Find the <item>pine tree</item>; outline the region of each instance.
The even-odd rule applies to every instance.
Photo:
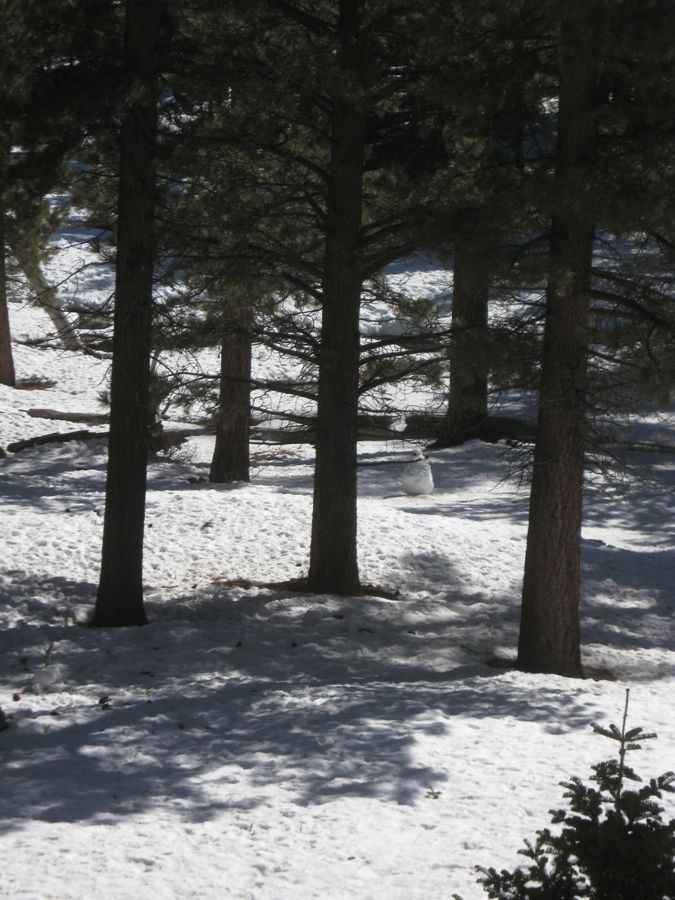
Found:
[[[70,349],[77,349],[77,337],[62,309],[57,291],[45,281],[41,268],[50,229],[50,212],[44,198],[62,182],[65,162],[80,144],[93,122],[105,117],[114,80],[107,60],[114,41],[115,8],[104,0],[55,0],[37,11],[33,4],[14,0],[5,0],[0,11],[0,25],[5,36],[5,45],[1,63],[0,116],[3,144],[0,148],[0,204],[3,214],[5,275],[10,261],[23,269],[35,302],[45,309],[64,345]],[[7,323],[1,328],[4,336],[7,332]],[[7,291],[6,284],[2,286],[3,297]]]
[[[552,811],[553,832],[547,828],[537,832],[536,843],[526,842],[526,849],[518,851],[530,861],[529,867],[512,871],[478,868],[484,877],[479,880],[488,896],[494,900],[656,900],[673,900],[675,896],[675,820],[662,821],[663,810],[657,802],[665,792],[675,793],[675,773],[669,772],[654,778],[636,790],[628,789],[628,783],[638,783],[642,780],[626,762],[626,753],[641,749],[642,743],[657,736],[638,727],[627,729],[628,690],[621,729],[613,724],[606,728],[593,724],[593,731],[617,743],[618,756],[593,766],[592,785],[584,784],[577,776],[562,784],[570,809]]]
[[[615,225],[634,233],[652,218],[643,196],[638,203],[630,194],[648,191],[657,210],[661,205],[658,188],[642,178],[657,145],[664,151],[666,170],[672,158],[672,128],[662,121],[672,95],[663,88],[661,71],[654,71],[650,33],[655,36],[672,9],[656,0],[648,9],[628,1],[615,7],[599,1],[570,5],[562,19],[557,8],[550,10],[553,22],[558,22],[558,67],[560,83],[558,99],[555,177],[549,201],[552,215],[537,437],[535,450],[517,665],[526,670],[579,676],[581,672],[579,611],[583,482],[589,428],[587,406],[590,385],[587,377],[591,335],[592,262],[595,237],[601,227]],[[654,107],[645,118],[649,82],[654,86]],[[661,57],[661,64],[670,72],[673,63],[670,50]],[[634,133],[636,123],[641,131],[639,140]],[[626,167],[623,154],[630,158]]]
[[[424,218],[422,196],[430,184],[420,185],[411,176],[412,154],[425,146],[424,119],[432,117],[429,109],[413,115],[409,126],[405,101],[413,96],[420,70],[430,62],[425,56],[428,21],[441,12],[439,7],[344,0],[317,6],[311,15],[289,3],[273,3],[293,23],[305,57],[314,61],[309,76],[293,72],[299,105],[294,121],[303,120],[300,141],[292,149],[312,162],[312,195],[305,191],[303,221],[312,221],[311,242],[305,240],[300,253],[280,253],[285,275],[297,280],[321,305],[315,479],[308,586],[311,590],[346,594],[359,592],[356,538],[356,441],[359,398],[360,314],[363,287],[389,263],[420,245],[419,227]],[[391,148],[402,137],[406,152]]]
[[[159,93],[158,48],[160,21],[160,0],[126,0],[124,65],[130,79],[128,98],[122,118],[117,233],[117,245],[110,431],[101,571],[92,625],[97,626],[119,626],[140,625],[146,622],[143,600],[143,537],[145,504],[153,275],[155,259],[155,168]]]
[[[535,157],[536,138],[541,126],[540,105],[547,80],[537,66],[541,40],[536,16],[527,3],[498,4],[481,2],[472,4],[454,4],[445,10],[438,27],[446,39],[446,53],[422,84],[423,95],[434,100],[444,112],[443,151],[439,153],[432,182],[439,194],[431,221],[435,223],[429,248],[437,252],[451,248],[453,278],[451,330],[447,351],[449,376],[448,407],[435,445],[442,447],[495,433],[488,421],[491,373],[497,368],[498,335],[488,316],[489,300],[500,301],[508,291],[526,286],[511,265],[521,240],[541,227],[541,216],[531,201],[531,185],[541,165]]]
[[[581,675],[579,632],[580,540],[585,442],[585,407],[591,265],[597,217],[588,176],[588,164],[593,157],[598,134],[597,95],[599,84],[598,52],[603,30],[602,5],[582,2],[569,9],[559,27],[560,88],[555,186],[538,425],[531,496],[519,645],[518,665],[525,670]]]
[[[441,444],[451,441],[463,441],[478,433],[486,423],[488,415],[488,305],[490,280],[483,245],[462,239],[455,242],[453,266],[452,333],[448,351],[450,380],[446,418]]]
[[[360,587],[356,551],[356,431],[358,407],[359,331],[361,292],[363,278],[359,262],[359,249],[363,212],[363,179],[365,136],[365,112],[358,97],[364,49],[359,0],[340,0],[335,29],[337,69],[330,94],[330,142],[322,287],[322,314],[312,530],[308,584],[314,592],[358,593]]]
[[[222,335],[220,352],[221,358],[218,409],[216,417],[216,439],[209,472],[209,481],[213,483],[248,482],[250,478],[249,434],[251,419],[251,394],[252,324],[245,313],[239,309],[230,317]]]
[[[220,82],[221,95],[210,108],[222,106],[220,138],[212,129],[203,181],[208,205],[196,213],[204,221],[204,208],[211,208],[208,259],[219,268],[223,284],[247,263],[272,285],[284,282],[298,304],[310,310],[321,309],[320,347],[314,359],[318,372],[317,448],[309,587],[345,593],[358,592],[359,579],[356,558],[356,428],[360,391],[359,386],[361,294],[364,283],[412,244],[399,219],[399,208],[405,196],[402,177],[390,175],[375,154],[382,132],[381,113],[396,105],[403,72],[411,79],[409,53],[402,53],[399,41],[417,12],[407,4],[345,2],[318,4],[312,11],[276,1],[256,9],[258,28],[250,36],[252,53],[236,56],[249,78],[228,83],[229,71]],[[212,165],[214,146],[221,162],[239,153],[233,192]],[[219,212],[214,200],[223,199]]]

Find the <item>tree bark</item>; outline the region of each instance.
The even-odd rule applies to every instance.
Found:
[[[132,82],[122,120],[118,209],[116,276],[109,451],[101,570],[93,622],[93,626],[127,626],[144,624],[146,620],[143,602],[143,542],[146,478],[153,269],[155,254],[155,162],[157,137],[159,0],[127,0],[125,24],[125,65]]]
[[[0,383],[10,387],[15,387],[16,383],[15,370],[13,358],[8,306],[6,266],[6,251],[4,217],[4,209],[0,205]]]
[[[595,221],[590,173],[597,137],[596,89],[599,21],[593,17],[593,4],[577,2],[566,10],[559,38],[560,79],[558,135],[542,373],[524,577],[518,657],[518,665],[522,670],[573,676],[581,675],[579,611],[581,533],[586,413],[586,382],[590,283]]]
[[[316,454],[310,560],[308,582],[311,591],[344,594],[358,593],[360,586],[357,557],[357,420],[360,341],[359,324],[362,278],[359,254],[361,222],[365,116],[353,101],[353,78],[358,72],[356,58],[358,0],[341,0],[339,25],[340,57],[343,67],[344,84],[332,101],[330,156],[322,294],[323,309],[319,365]]]
[[[248,482],[250,478],[249,471],[249,434],[251,414],[250,399],[251,357],[252,344],[249,332],[243,329],[225,332],[222,339],[219,406],[215,446],[209,473],[209,481],[213,483]]]
[[[489,279],[483,252],[479,246],[467,241],[457,241],[454,252],[452,318],[451,322],[452,334],[448,353],[450,372],[448,403],[443,432],[438,444],[459,443],[469,439],[485,425],[488,414],[488,356],[487,337]]]

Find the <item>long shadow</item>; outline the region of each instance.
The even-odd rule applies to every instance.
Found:
[[[104,483],[102,479],[100,485],[85,482],[80,484],[71,482],[67,484],[42,482],[34,483],[25,482],[19,483],[2,482],[0,489],[0,504],[4,507],[27,507],[37,510],[63,513],[88,511],[100,508],[103,500]],[[54,504],[61,504],[60,508]]]
[[[146,628],[103,632],[57,623],[60,597],[84,603],[93,601],[93,585],[58,576],[48,579],[11,570],[2,581],[4,618],[22,625],[0,632],[0,661],[4,684],[21,698],[9,709],[16,727],[0,735],[4,784],[0,794],[0,829],[20,828],[27,820],[110,822],[161,806],[188,820],[204,821],[233,808],[253,809],[281,785],[296,804],[321,804],[339,796],[368,797],[410,805],[446,775],[415,760],[416,733],[452,736],[453,722],[464,716],[484,720],[487,741],[491,719],[505,717],[540,723],[551,732],[584,727],[598,715],[567,685],[563,705],[560,685],[530,687],[480,661],[480,653],[497,634],[510,640],[518,624],[515,598],[469,594],[445,556],[403,559],[406,571],[429,565],[428,585],[439,595],[438,572],[448,585],[445,602],[408,616],[406,604],[365,598],[296,597],[293,593],[211,587],[192,595],[147,605],[155,623]],[[583,617],[595,620],[589,631],[611,646],[666,647],[672,638],[672,597],[665,577],[673,560],[672,551],[626,551],[586,542],[585,581],[590,590]],[[604,627],[605,606],[595,597],[614,564],[627,589],[650,592],[651,607],[624,605]],[[55,641],[54,660],[64,668],[65,691],[36,697],[24,690],[39,667],[46,642]],[[442,666],[443,652],[470,643],[465,664]],[[497,500],[491,513],[498,515],[504,504]]]
[[[583,553],[583,588],[584,596],[582,613],[587,622],[585,630],[586,639],[603,645],[650,649],[675,649],[675,594],[672,589],[675,582],[675,550],[631,550],[585,542]]]
[[[322,804],[338,796],[371,797],[409,805],[447,776],[415,760],[416,733],[451,734],[454,719],[465,716],[487,720],[509,716],[545,724],[556,731],[587,726],[594,713],[568,697],[562,714],[559,688],[525,690],[508,676],[477,663],[442,671],[420,663],[413,650],[438,627],[438,621],[417,623],[415,630],[389,622],[379,645],[385,655],[369,658],[364,651],[377,645],[382,603],[346,599],[330,599],[309,617],[295,599],[261,591],[249,597],[214,590],[209,599],[190,598],[169,605],[164,620],[145,628],[106,632],[73,627],[30,625],[0,633],[5,684],[18,693],[41,664],[40,655],[46,640],[54,640],[54,661],[64,667],[64,691],[38,697],[24,692],[11,709],[16,727],[2,734],[4,783],[0,798],[0,819],[9,830],[30,819],[51,822],[95,821],[102,823],[162,806],[191,821],[213,818],[230,808],[252,808],[266,801],[266,788],[284,786],[296,804]],[[64,582],[58,586],[83,595],[92,585]],[[401,652],[405,661],[382,664],[387,655],[397,657]],[[190,616],[181,620],[180,613],[191,602]]]
[[[623,496],[608,497],[591,493],[586,499],[584,514],[584,525],[605,526],[608,516],[619,528],[649,535],[651,545],[672,547],[675,541],[675,456],[656,452],[626,452],[631,469],[623,489]]]
[[[312,489],[313,477],[311,473],[290,476],[286,475],[281,479],[252,472],[251,479],[251,485],[256,485],[263,486],[277,493],[311,495]]]
[[[74,443],[47,445],[43,448],[33,448],[29,451],[21,451],[0,462],[0,505],[5,506],[31,507],[38,510],[55,511],[54,503],[63,503],[63,511],[68,510],[76,511],[93,508],[101,502],[105,484],[106,461],[101,454],[101,445],[95,437],[84,451],[81,444]]]
[[[643,486],[641,500],[630,502],[626,500],[604,504],[599,500],[587,505],[584,515],[584,525],[589,526],[605,526],[609,517],[614,527],[630,532],[649,535],[649,548],[656,546],[671,548],[675,545],[675,490],[669,486],[659,486],[647,491]]]
[[[445,780],[444,773],[414,762],[414,729],[438,735],[452,730],[449,722],[414,723],[434,709],[450,717],[468,714],[487,718],[508,715],[539,721],[559,718],[559,705],[542,703],[539,696],[529,703],[498,689],[422,690],[399,685],[346,686],[338,696],[311,700],[306,689],[293,684],[270,687],[251,681],[164,699],[92,709],[88,721],[58,726],[59,707],[34,719],[30,734],[18,729],[3,736],[4,786],[0,802],[0,816],[8,829],[29,818],[48,822],[101,821],[168,805],[182,817],[195,822],[213,818],[230,807],[252,808],[265,801],[264,791],[251,795],[249,787],[290,786],[297,804],[321,804],[337,796],[374,797],[410,805],[428,788]],[[588,724],[589,715],[572,705],[564,715],[568,728]],[[208,785],[213,779],[221,792],[225,783],[233,799],[216,801]]]
[[[452,732],[452,718],[469,715],[490,720],[497,716],[513,716],[532,721],[554,721],[560,729],[560,703],[553,690],[548,698],[539,691],[529,699],[500,685],[486,685],[486,678],[458,687],[446,682],[433,685],[397,684],[335,685],[327,692],[292,682],[272,684],[249,677],[242,684],[240,672],[236,680],[214,687],[184,684],[180,694],[172,694],[169,684],[163,685],[165,696],[155,700],[111,702],[109,709],[77,710],[79,721],[59,727],[59,707],[32,720],[30,734],[20,728],[3,736],[5,784],[0,801],[0,817],[10,829],[31,818],[48,822],[105,821],[167,805],[183,818],[196,822],[213,818],[229,808],[253,808],[265,801],[265,787],[287,787],[298,805],[322,804],[336,797],[376,798],[411,805],[429,788],[446,780],[444,773],[414,761],[415,732],[441,735]],[[565,710],[565,728],[585,726],[593,716],[583,706],[570,703]],[[215,800],[210,783],[229,793],[231,800]],[[430,710],[445,717],[428,721]]]
[[[0,485],[0,504],[5,507],[25,507],[51,512],[78,512],[100,507],[104,500],[107,461],[100,453],[84,453],[80,445],[49,445],[49,447],[60,446],[60,452],[56,459],[53,452],[43,451],[40,458],[26,457],[20,452],[2,462]],[[148,494],[165,491],[194,493],[205,490],[225,494],[244,490],[249,486],[243,483],[213,484],[198,482],[193,476],[192,470],[173,466],[169,469],[161,463],[150,462],[148,469]],[[278,490],[294,492],[296,479],[290,478],[288,491],[284,480]],[[308,490],[308,478],[297,478],[297,487],[303,486]],[[30,472],[24,471],[26,463],[30,463]],[[62,504],[62,509],[57,509],[54,504]]]
[[[477,521],[492,522],[496,520],[507,519],[513,524],[522,525],[527,524],[528,512],[527,501],[520,498],[502,497],[497,496],[492,501],[481,499],[474,503],[463,501],[436,502],[432,503],[426,501],[416,506],[412,505],[397,507],[402,512],[414,515],[440,516],[448,518],[462,518]]]

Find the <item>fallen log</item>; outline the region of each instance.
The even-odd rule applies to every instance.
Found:
[[[431,446],[435,449],[460,445],[471,439],[476,439],[491,443],[509,440],[518,443],[532,441],[537,433],[533,424],[509,417],[488,417],[481,427],[470,433],[454,435],[442,442],[437,439],[444,422],[443,415],[423,414],[410,414],[406,420],[406,428],[402,431],[393,429],[388,425],[389,416],[359,416],[357,428],[357,441],[403,441],[412,440],[435,441]],[[251,439],[260,439],[279,444],[302,443],[316,444],[316,428],[311,426],[317,421],[313,416],[293,417],[294,422],[301,419],[308,427],[269,428],[259,427],[251,430]]]
[[[403,436],[407,437],[417,426],[429,432],[429,425],[433,427],[432,436],[437,437],[431,447],[437,449],[458,446],[472,440],[480,440],[487,443],[511,442],[516,443],[532,443],[536,437],[536,425],[531,422],[512,417],[502,416],[489,416],[481,424],[470,430],[460,431],[439,437],[442,423],[439,416],[436,424],[429,416],[429,422],[415,422],[410,430],[406,429]]]
[[[57,442],[64,442],[84,440],[100,437],[106,437],[108,433],[102,432],[93,432],[86,430],[80,430],[63,433],[56,432],[25,439],[8,444],[5,449],[10,452],[15,453],[21,450],[27,449],[45,444]]]
[[[370,427],[384,431],[392,430],[392,425],[395,420],[395,416],[386,414],[359,413],[357,416],[357,427],[370,428]],[[276,417],[280,419],[284,419],[291,423],[308,428],[314,427],[316,420],[316,416],[287,413],[279,413]]]
[[[280,444],[315,444],[317,436],[315,428],[256,428],[251,430],[251,439]],[[357,431],[357,441],[373,441],[401,440],[401,434],[392,430],[375,426],[358,426]]]
[[[30,408],[24,411],[31,417],[72,422],[81,422],[91,424],[107,424],[109,421],[109,414],[105,413],[93,413],[62,411],[45,408]]]
[[[4,449],[9,452],[14,453],[25,449],[50,443],[59,443],[108,437],[108,432],[81,430],[67,432],[55,432],[21,440],[8,444]],[[191,429],[183,430],[175,429],[148,435],[148,448],[151,454],[179,446],[190,437],[203,433],[202,429]]]

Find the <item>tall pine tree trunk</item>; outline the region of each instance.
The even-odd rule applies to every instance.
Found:
[[[560,32],[560,90],[556,166],[541,386],[523,589],[518,665],[523,670],[577,676],[581,674],[579,613],[581,532],[586,414],[589,296],[595,220],[590,174],[597,137],[597,62],[601,21],[592,14],[599,15],[601,4],[578,1],[566,9]]]
[[[339,30],[341,58],[346,72],[344,88],[332,103],[330,161],[326,217],[325,251],[322,292],[323,306],[319,369],[316,455],[310,559],[308,587],[315,592],[346,594],[357,593],[360,588],[357,558],[357,419],[360,341],[359,322],[362,281],[359,248],[362,213],[362,191],[364,152],[364,116],[349,95],[355,66],[353,56],[356,38],[358,0],[341,0]]]
[[[0,204],[0,383],[10,387],[15,387],[16,382],[11,340],[11,334],[8,310],[7,277],[6,268],[6,253],[4,209]]]
[[[145,624],[142,572],[147,451],[147,420],[148,414],[153,271],[155,252],[155,161],[157,140],[159,0],[127,0],[125,24],[125,65],[132,82],[122,120],[118,209],[116,276],[109,451],[101,571],[93,622],[94,626],[127,626]]]
[[[488,414],[488,361],[487,330],[489,279],[486,261],[480,246],[469,241],[457,241],[454,251],[452,318],[451,322],[452,332],[448,353],[450,373],[450,381],[447,410],[442,435],[437,443],[461,443],[474,435],[485,425]]]
[[[250,480],[249,473],[250,389],[252,347],[250,333],[244,328],[228,330],[222,337],[219,407],[215,446],[209,473],[209,481],[215,483],[225,483]]]

